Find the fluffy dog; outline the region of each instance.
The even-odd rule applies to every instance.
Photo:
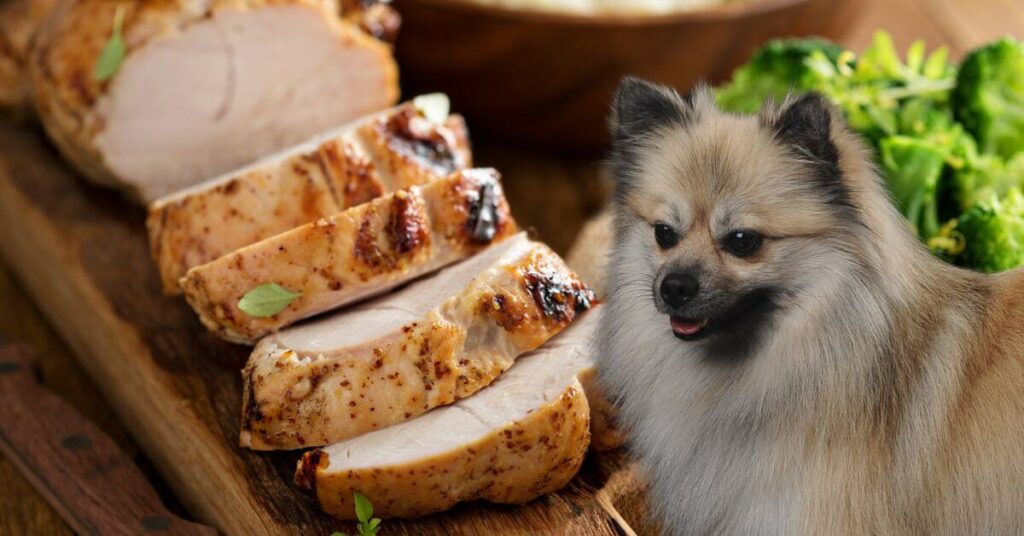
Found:
[[[597,345],[602,382],[618,403],[635,452],[649,471],[652,505],[667,532],[677,534],[1024,534],[1024,271],[989,276],[956,268],[935,258],[919,243],[894,207],[864,145],[821,97],[811,94],[790,98],[780,106],[768,103],[757,116],[733,115],[717,110],[711,90],[701,86],[685,99],[666,88],[629,78],[621,84],[614,101],[615,241],[608,274],[609,294]]]

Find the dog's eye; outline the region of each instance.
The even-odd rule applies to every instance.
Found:
[[[665,224],[659,222],[654,224],[654,229],[656,241],[659,247],[663,249],[668,249],[676,245],[679,240],[679,236],[673,228]]]
[[[736,230],[727,234],[722,241],[722,247],[729,253],[737,257],[747,257],[757,252],[761,247],[763,243],[763,237],[759,234],[753,231],[747,230]]]

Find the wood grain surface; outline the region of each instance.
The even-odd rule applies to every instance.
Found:
[[[257,535],[278,527],[322,535],[336,529],[352,530],[315,514],[315,510],[287,484],[295,455],[256,455],[235,450],[237,400],[220,399],[218,392],[238,393],[241,352],[200,333],[183,303],[159,297],[157,283],[139,241],[143,215],[111,196],[71,180],[35,130],[27,135],[5,122],[0,129],[0,153],[17,157],[16,181],[0,181],[0,245],[7,267],[0,266],[0,334],[31,344],[40,354],[36,367],[41,380],[114,438],[166,492],[165,481],[178,491],[199,487],[226,494],[239,482],[255,487],[263,498],[244,502],[241,511],[221,512],[215,504],[198,504],[181,495],[185,508],[199,519],[228,515],[227,530],[248,529],[247,520],[233,519],[254,512],[268,523],[249,532]],[[506,176],[506,189],[519,222],[565,253],[582,223],[602,205],[604,192],[596,163],[549,155],[526,154],[498,147],[477,138],[477,163],[497,166]],[[901,48],[920,37],[931,47],[947,44],[956,58],[974,46],[1006,34],[1024,36],[1024,0],[863,0],[861,16],[851,20],[840,41],[856,50],[863,47],[877,28],[889,30]],[[597,527],[609,534],[614,521],[598,512],[603,502],[619,509],[639,535],[655,532],[645,520],[642,496],[631,474],[635,469],[621,454],[589,460],[583,475],[564,492],[521,510],[532,520],[519,527],[537,533],[577,533]],[[0,458],[0,534],[71,534],[70,530],[5,460]],[[432,533],[460,534],[453,523],[465,522],[482,531],[494,528],[486,520],[511,518],[513,508],[460,508],[437,524]],[[128,395],[151,400],[157,392],[181,394],[181,405],[132,416],[123,407]],[[160,453],[164,442],[185,443],[186,456],[218,443],[220,452],[210,464],[192,460],[182,468]],[[124,374],[129,380],[114,392],[101,393],[72,356],[79,354],[90,376],[101,381]],[[174,437],[167,423],[205,419],[209,424],[184,439]],[[138,363],[94,365],[105,352],[137,352]],[[21,253],[54,261],[54,266],[29,266],[11,257]],[[79,284],[92,286],[87,270],[108,273],[92,293],[76,290]],[[34,173],[60,172],[64,182],[32,184]],[[416,525],[387,522],[385,534],[416,533]],[[128,329],[94,332],[87,327],[98,318]],[[16,202],[35,207],[26,221],[6,208]],[[239,481],[223,481],[211,476],[241,466]],[[190,352],[191,357],[178,363],[149,353],[150,346],[156,355]],[[155,384],[139,381],[138,371],[156,371],[161,380]],[[83,310],[78,302],[99,297],[100,308]],[[74,234],[73,250],[65,243],[46,241]],[[79,262],[83,269],[66,274],[63,265]],[[175,497],[165,492],[163,501],[175,511]],[[20,151],[36,151],[39,160],[28,160]],[[123,297],[134,295],[148,296],[146,303]],[[559,528],[564,513],[574,522]],[[299,511],[294,521],[281,521],[293,511]],[[65,222],[37,228],[36,222]],[[103,299],[105,292],[122,298]],[[58,335],[50,323],[62,325]],[[151,461],[164,477],[156,477]]]
[[[214,529],[187,521],[168,511],[144,475],[113,440],[64,401],[36,381],[32,370],[33,352],[25,345],[0,344],[0,450],[8,460],[16,465],[33,486],[78,534],[114,534],[148,532],[185,536],[214,536]]]

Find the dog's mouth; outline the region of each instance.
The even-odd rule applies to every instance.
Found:
[[[707,318],[695,319],[672,315],[670,318],[670,322],[673,332],[676,337],[685,341],[693,341],[702,338],[706,333],[706,328],[709,322]]]
[[[708,340],[708,355],[718,358],[738,359],[749,355],[752,348],[758,344],[773,315],[781,306],[778,298],[782,293],[774,288],[769,287],[752,290],[727,307],[715,310],[707,305],[687,311],[673,311],[668,313],[670,326],[675,337],[685,342]]]

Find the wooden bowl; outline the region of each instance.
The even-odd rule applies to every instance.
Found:
[[[734,68],[745,61],[756,47],[772,37],[816,35],[834,37],[856,12],[857,0],[756,0],[673,14],[634,16],[590,16],[514,10],[474,4],[472,0],[395,0],[395,7],[403,14],[403,26],[396,45],[405,95],[443,90],[451,97],[453,109],[465,115],[475,136],[534,148],[591,153],[603,150],[607,142],[606,122],[610,98],[623,75],[631,74],[669,84],[684,92],[701,78],[716,82],[728,78]]]

